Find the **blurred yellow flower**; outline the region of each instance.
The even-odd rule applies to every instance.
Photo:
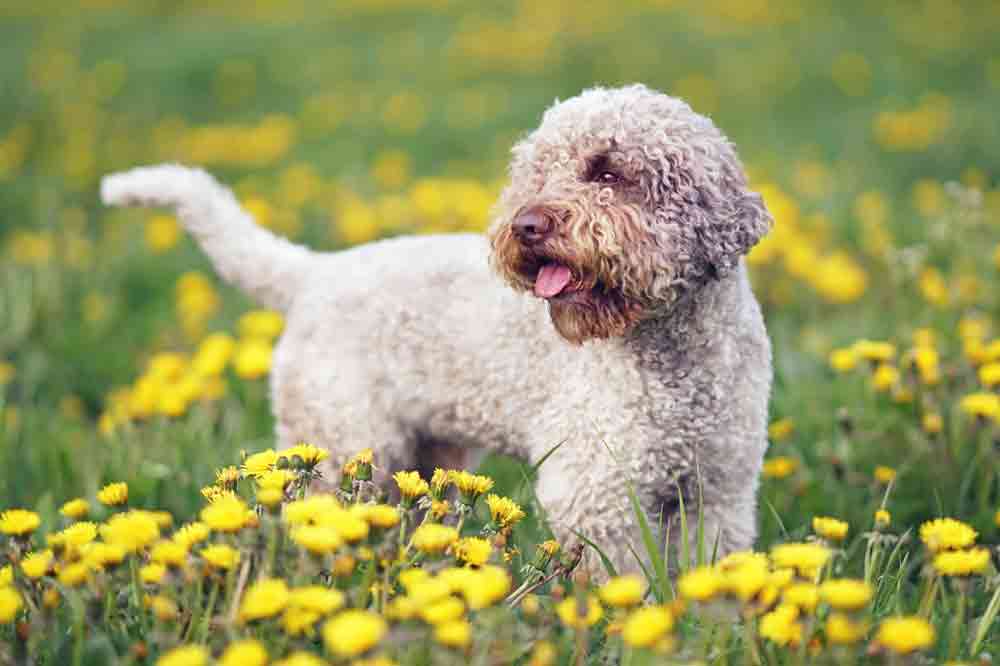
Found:
[[[244,379],[257,379],[265,375],[270,371],[272,360],[272,348],[268,342],[255,338],[241,340],[237,345],[234,358],[234,369],[237,375]]]
[[[874,477],[877,482],[884,485],[891,483],[896,479],[897,473],[895,469],[887,466],[879,465],[874,469]]]
[[[762,473],[765,478],[782,479],[787,477],[793,473],[798,467],[798,463],[795,459],[784,456],[778,456],[764,461],[763,466]]]
[[[188,553],[188,549],[180,543],[170,540],[163,540],[154,544],[150,550],[150,561],[173,567],[180,567],[185,563]]]
[[[939,552],[933,559],[934,569],[940,574],[948,576],[966,576],[983,573],[990,564],[990,552],[984,548],[973,548],[966,550],[959,550]]]
[[[148,584],[159,584],[163,579],[167,572],[166,566],[158,563],[151,563],[146,565],[145,565],[139,569],[139,575],[142,582]]]
[[[896,367],[887,363],[880,363],[872,374],[871,381],[873,388],[877,391],[884,392],[898,385],[900,380],[900,372]]]
[[[965,523],[951,518],[943,518],[926,522],[921,525],[919,532],[922,541],[930,551],[935,553],[945,550],[955,550],[967,548],[974,543],[978,533]]]
[[[609,606],[627,608],[639,604],[643,597],[644,586],[642,579],[638,575],[630,574],[612,578],[600,588],[599,593],[601,600]]]
[[[105,542],[122,547],[126,552],[133,553],[138,552],[156,540],[159,536],[159,526],[154,518],[147,512],[131,511],[127,513],[114,515],[100,529],[101,535]]]
[[[853,348],[842,348],[840,349],[835,349],[829,353],[828,361],[832,369],[838,372],[847,372],[854,369],[857,365],[859,356]]]
[[[879,528],[887,527],[891,522],[891,514],[886,510],[880,509],[875,511],[874,518],[875,526]]]
[[[862,339],[855,342],[852,349],[859,357],[869,361],[886,363],[894,359],[896,355],[896,350],[895,346],[888,342]]]
[[[246,591],[240,606],[239,615],[241,621],[245,622],[273,617],[285,609],[289,602],[290,592],[284,579],[262,578],[253,583]]]
[[[77,520],[86,516],[89,512],[90,506],[87,500],[81,498],[77,498],[64,503],[60,509],[60,513],[64,516],[71,519]]]
[[[182,645],[166,652],[155,661],[155,666],[207,666],[210,658],[210,653],[206,647],[199,645]]]
[[[334,612],[345,605],[345,594],[338,589],[315,585],[292,589],[289,598],[289,606],[301,608],[325,615]]]
[[[269,341],[279,336],[283,330],[285,324],[283,316],[278,312],[267,310],[253,310],[242,315],[237,324],[240,336],[245,339],[261,339]]]
[[[16,375],[16,369],[14,365],[8,362],[0,362],[0,387],[1,387],[11,382]]]
[[[819,588],[819,594],[822,600],[835,609],[846,611],[853,611],[861,609],[871,600],[873,592],[871,587],[866,581],[850,579],[832,579],[822,583]]]
[[[290,534],[291,538],[295,543],[316,555],[323,555],[331,553],[340,548],[344,541],[340,534],[333,528],[314,525],[303,525],[294,528]]]
[[[706,601],[714,597],[720,592],[724,590],[725,579],[717,567],[702,566],[691,570],[681,576],[678,580],[678,590],[683,598],[693,601]]]
[[[812,613],[815,609],[819,602],[819,589],[815,584],[804,582],[795,582],[784,588],[782,592],[782,604],[794,606],[805,613]]]
[[[194,522],[182,526],[173,534],[172,539],[186,549],[190,549],[194,545],[206,540],[210,533],[210,529],[206,524],[199,522]]]
[[[471,635],[472,633],[470,623],[464,620],[457,619],[450,621],[441,623],[435,625],[433,634],[434,640],[443,645],[456,648],[466,648],[471,642]]]
[[[791,435],[794,430],[794,422],[789,418],[782,418],[771,423],[768,428],[768,437],[774,442],[780,442],[785,440]]]
[[[32,532],[40,525],[40,518],[38,514],[32,511],[21,509],[10,509],[0,514],[0,532],[8,535],[17,536],[23,536]]]
[[[200,520],[213,530],[225,532],[235,532],[247,525],[247,513],[249,508],[243,500],[234,495],[228,495],[220,498],[203,508],[200,514]]]
[[[25,576],[31,579],[38,579],[50,571],[54,562],[54,556],[52,550],[46,550],[38,552],[33,552],[26,555],[21,561],[21,568]]]
[[[847,645],[855,643],[864,638],[867,631],[867,626],[863,623],[852,620],[848,615],[838,612],[834,612],[829,615],[824,628],[827,639],[832,645]]]
[[[322,630],[324,643],[329,651],[340,657],[355,657],[367,651],[376,645],[388,631],[388,626],[385,620],[377,614],[363,610],[348,610],[340,613],[325,623]]]
[[[232,547],[225,544],[213,544],[204,548],[198,553],[201,558],[211,566],[219,569],[228,570],[236,566],[241,561],[241,555],[239,551]]]
[[[107,506],[117,506],[125,504],[128,499],[128,485],[124,482],[118,482],[116,483],[111,483],[103,487],[97,494],[98,501]]]
[[[268,654],[263,643],[254,639],[242,639],[229,644],[219,659],[218,666],[266,666],[268,659]]]
[[[557,615],[564,624],[572,628],[586,628],[594,625],[603,617],[604,611],[595,595],[589,595],[584,599],[578,599],[574,596],[568,597],[557,604],[555,608]]]
[[[627,618],[622,629],[622,639],[628,646],[640,648],[649,648],[654,646],[669,632],[673,629],[674,621],[672,613],[663,606],[654,605],[636,609]]]
[[[418,527],[414,532],[411,539],[413,547],[426,554],[439,554],[452,545],[458,538],[458,531],[453,527],[432,523],[428,523]]]
[[[929,434],[939,434],[943,429],[944,424],[942,416],[935,412],[928,412],[923,416],[921,425],[924,431]]]
[[[394,527],[400,522],[400,514],[396,507],[383,504],[367,505],[364,512],[364,517],[372,527],[387,529]]]
[[[898,654],[908,654],[917,650],[925,649],[934,644],[935,634],[933,626],[922,617],[913,617],[891,617],[884,620],[879,627],[875,638],[876,642]]]
[[[157,215],[147,221],[145,227],[145,237],[146,245],[155,253],[163,253],[174,247],[180,239],[181,229],[175,218],[171,216]]]
[[[833,541],[842,541],[846,536],[850,527],[847,522],[832,518],[826,517],[814,517],[812,521],[812,526],[815,533],[820,536]]]
[[[419,609],[418,613],[421,619],[429,624],[435,625],[456,620],[462,617],[465,611],[465,606],[463,602],[454,596],[449,596],[441,600],[425,605]]]
[[[965,396],[960,400],[959,405],[961,411],[971,416],[986,418],[995,418],[1000,412],[1000,397],[992,393],[973,393]]]
[[[57,577],[58,581],[63,585],[67,587],[76,587],[88,580],[90,573],[90,569],[87,564],[78,562],[64,566],[59,571]]]
[[[21,595],[13,588],[8,586],[4,586],[0,588],[0,622],[5,624],[12,622],[23,605],[23,601]]]
[[[760,619],[759,632],[761,636],[781,646],[800,644],[802,637],[802,625],[798,621],[799,610],[795,605],[781,604],[774,610],[766,614]]]
[[[830,550],[824,546],[814,543],[782,543],[774,546],[771,550],[771,558],[775,566],[783,568],[795,568],[801,576],[807,579],[812,579],[826,563],[832,554]]]

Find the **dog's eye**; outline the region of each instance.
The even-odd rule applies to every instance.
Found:
[[[613,172],[608,170],[604,170],[599,173],[596,179],[597,182],[610,185],[619,182],[620,178],[617,174]]]

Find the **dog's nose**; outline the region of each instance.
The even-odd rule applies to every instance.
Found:
[[[532,207],[521,212],[513,219],[512,226],[515,234],[523,240],[531,242],[536,242],[544,239],[550,235],[554,228],[554,223],[551,215],[547,213],[542,209],[537,207]]]

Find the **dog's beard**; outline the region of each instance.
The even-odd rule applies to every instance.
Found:
[[[558,333],[570,343],[579,344],[591,339],[604,339],[623,336],[635,324],[642,318],[643,308],[628,302],[623,296],[616,292],[597,293],[591,292],[577,298],[548,301],[551,320]]]

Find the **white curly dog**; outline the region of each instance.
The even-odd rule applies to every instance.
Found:
[[[769,230],[771,219],[759,195],[750,190],[733,146],[713,124],[681,101],[639,85],[615,89],[595,88],[548,108],[539,127],[513,148],[509,182],[498,203],[488,235],[464,234],[395,238],[331,253],[318,253],[286,241],[255,225],[231,193],[204,171],[173,165],[140,168],[104,178],[101,197],[109,205],[171,206],[222,274],[264,305],[286,314],[286,329],[275,350],[270,390],[280,446],[307,441],[330,449],[330,473],[362,447],[373,448],[385,474],[401,468],[470,464],[468,453],[490,449],[534,461],[563,443],[540,468],[537,494],[558,537],[569,541],[576,531],[599,544],[621,571],[638,569],[632,549],[642,552],[637,521],[627,499],[626,480],[630,478],[652,523],[671,524],[676,543],[681,494],[690,526],[703,515],[705,544],[720,555],[750,547],[754,539],[758,478],[766,443],[767,408],[772,373],[769,339],[741,257]]]

